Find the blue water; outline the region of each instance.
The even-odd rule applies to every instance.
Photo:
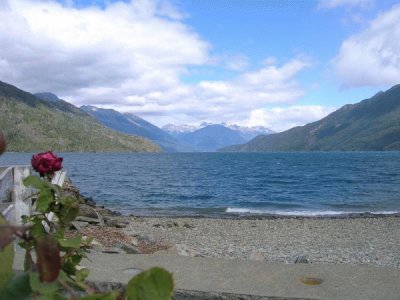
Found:
[[[326,215],[356,212],[391,213],[400,211],[400,152],[304,152],[300,153],[205,153],[124,154],[76,153],[59,154],[64,157],[64,168],[84,195],[92,197],[99,204],[126,214],[145,215],[213,215],[238,214]],[[19,164],[29,164],[31,154],[16,154],[8,153],[0,157],[0,165]]]

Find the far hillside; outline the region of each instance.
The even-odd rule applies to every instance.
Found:
[[[83,111],[69,103],[59,99],[54,95],[47,93],[36,96],[0,81],[0,127],[7,137],[8,145],[7,151],[22,152],[45,151],[52,150],[60,152],[88,151],[93,152],[157,152],[162,151],[158,146],[143,138],[122,134],[107,128],[98,123],[95,119]]]
[[[107,127],[126,134],[140,136],[150,140],[156,144],[160,145],[163,150],[169,152],[181,152],[194,151],[191,147],[180,142],[176,139],[156,126],[134,114],[124,113],[124,114],[112,109],[105,109],[92,106],[81,106],[80,109],[81,109],[95,118],[102,124]]]
[[[381,92],[370,98],[355,104],[346,105],[321,120],[302,126],[296,127],[280,133],[257,137],[247,143],[224,148],[220,151],[245,152],[288,151],[381,151],[400,150],[400,85],[396,85],[385,92]]]

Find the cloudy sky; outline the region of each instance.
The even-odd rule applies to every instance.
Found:
[[[198,124],[202,122],[224,122],[250,126],[261,125],[280,131],[316,120],[347,103],[355,103],[400,82],[400,4],[390,0],[135,0],[127,1],[97,0],[0,0],[0,80],[31,92],[51,92],[76,105],[91,105],[134,113],[159,126],[169,123],[180,124]]]

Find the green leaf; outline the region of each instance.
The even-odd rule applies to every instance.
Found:
[[[89,275],[90,274],[90,270],[86,268],[83,268],[77,271],[76,272],[75,277],[76,275],[76,280],[80,282],[83,282]]]
[[[52,282],[56,280],[58,276],[61,269],[61,263],[60,250],[58,246],[57,240],[51,235],[46,236],[42,237],[36,241],[37,266],[40,276],[40,280],[43,282]]]
[[[69,226],[72,221],[78,216],[79,212],[79,203],[77,199],[73,197],[68,196],[66,197],[61,198],[61,208],[57,215],[62,226],[65,227]]]
[[[68,248],[79,248],[81,244],[82,237],[80,236],[77,236],[66,239],[59,239],[58,242],[60,243],[61,247]]]
[[[28,272],[24,273],[20,274],[22,275],[17,276],[10,280],[6,287],[2,290],[0,288],[0,299],[10,299],[21,300],[32,299],[30,296],[32,292],[31,288],[30,287],[30,282],[29,278],[30,276]]]
[[[32,291],[39,293],[42,295],[45,295],[52,296],[57,294],[60,287],[59,287],[58,283],[54,282],[49,283],[43,282],[39,279],[39,274],[34,272],[29,272],[30,288],[31,286]]]
[[[66,273],[70,275],[75,275],[76,271],[76,267],[80,262],[82,258],[82,256],[80,255],[75,255],[65,258],[62,264],[62,270]]]
[[[128,283],[126,291],[126,295],[128,300],[168,300],[172,299],[173,289],[173,281],[172,274],[161,268],[156,267],[145,271],[132,278]]]
[[[0,248],[0,289],[1,291],[10,279],[13,273],[12,270],[14,255],[14,251],[12,243],[8,243],[8,245],[3,248]],[[6,245],[7,241],[12,240],[12,231],[7,230],[7,227],[0,227],[0,245]],[[0,213],[0,225],[8,224],[7,223],[4,217]],[[9,235],[11,232],[11,238]]]
[[[26,187],[30,186],[35,188],[39,190],[47,188],[49,188],[49,184],[47,183],[39,177],[34,175],[33,175],[26,177],[23,181],[23,182]]]
[[[29,233],[35,239],[37,239],[47,234],[44,227],[42,223],[42,221],[38,220],[40,221],[34,222],[32,226]]]
[[[52,189],[45,188],[40,191],[38,198],[36,202],[36,210],[40,212],[48,212],[49,207],[52,202],[54,202],[54,194]]]
[[[116,291],[113,292],[104,294],[99,294],[87,296],[80,298],[80,300],[116,300],[118,297],[119,293]]]

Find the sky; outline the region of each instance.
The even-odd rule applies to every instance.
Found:
[[[170,123],[196,125],[203,122],[236,124],[244,126],[264,126],[278,132],[317,120],[346,104],[359,102],[400,82],[400,1],[384,0],[136,0],[117,1],[103,0],[0,0],[0,80],[32,93],[50,92],[75,105],[89,105],[134,113],[158,126]]]

